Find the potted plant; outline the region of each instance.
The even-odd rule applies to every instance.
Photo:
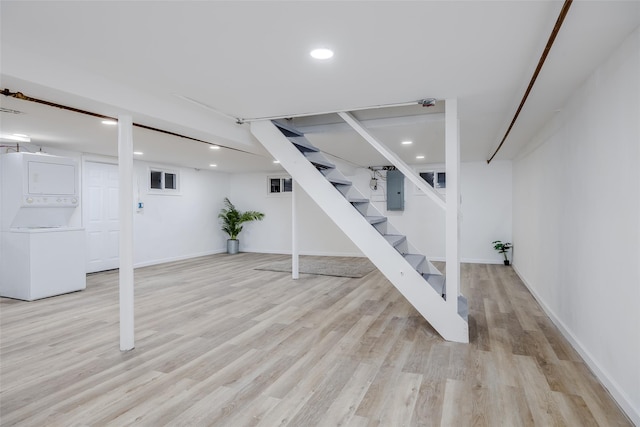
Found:
[[[492,242],[494,249],[498,251],[500,253],[504,255],[504,265],[509,265],[510,263],[507,253],[512,248],[512,244],[508,242],[504,243],[499,240]]]
[[[242,223],[258,220],[262,220],[264,218],[264,214],[256,211],[248,211],[244,212],[238,211],[228,198],[224,198],[225,207],[220,212],[218,216],[222,221],[222,230],[229,235],[229,239],[227,241],[227,253],[231,254],[235,254],[239,252],[239,241],[237,238],[243,228]]]

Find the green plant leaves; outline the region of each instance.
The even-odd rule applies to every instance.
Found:
[[[228,198],[224,198],[224,203],[225,207],[222,208],[218,216],[222,221],[222,230],[229,235],[230,239],[235,240],[243,228],[242,223],[263,219],[265,215],[263,213],[256,211],[250,211],[242,212],[238,211]]]

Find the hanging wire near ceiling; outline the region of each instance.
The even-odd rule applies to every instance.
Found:
[[[36,103],[69,111],[86,115],[106,120],[112,120],[117,122],[117,118],[112,117],[101,114],[88,111],[32,97],[25,95],[21,92],[13,92],[7,88],[0,90],[0,94],[5,96]],[[133,126],[148,130],[186,139],[193,141],[202,143],[213,146],[220,146],[220,147],[248,154],[256,155],[257,154],[231,147],[224,146],[217,143],[213,143],[188,136],[157,128],[136,123],[133,123]]]
[[[5,152],[9,152],[9,150],[12,150],[16,152],[20,152],[20,146],[17,142],[16,144],[10,145],[6,145],[0,144],[0,148],[6,148]]]
[[[348,163],[358,168],[362,168],[364,169],[368,167],[363,165],[362,165],[351,160],[344,158],[332,153],[325,150],[319,150],[324,154],[326,154],[336,159],[338,159],[346,163]]]
[[[487,161],[487,165],[491,162],[503,145],[506,140],[518,117],[528,97],[539,74],[550,50],[553,44],[572,3],[572,0],[565,0],[565,1],[547,43],[532,77],[518,108],[506,132],[497,148],[491,157]]]

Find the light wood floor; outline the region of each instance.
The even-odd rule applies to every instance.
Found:
[[[117,272],[88,275],[87,291],[31,302],[0,299],[0,424],[34,426],[114,425],[171,426],[472,426],[627,426],[631,424],[568,343],[564,340],[510,268],[498,265],[463,265],[463,292],[469,297],[471,344],[445,343],[377,270],[361,279],[304,275],[296,282],[286,273],[256,271],[252,267],[287,257],[246,253],[233,256],[217,255],[136,270],[136,349],[126,353],[119,352]]]

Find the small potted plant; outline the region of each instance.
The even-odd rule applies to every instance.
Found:
[[[239,241],[237,238],[243,228],[242,223],[258,220],[262,220],[264,218],[264,214],[256,211],[248,211],[244,212],[238,211],[228,198],[224,198],[225,207],[220,212],[218,216],[222,221],[222,230],[229,235],[229,239],[227,241],[227,253],[231,254],[235,254],[239,252]]]
[[[497,240],[492,242],[494,249],[498,251],[500,253],[504,255],[504,265],[509,265],[510,263],[507,253],[512,248],[512,244],[508,242],[504,243],[499,240]]]

